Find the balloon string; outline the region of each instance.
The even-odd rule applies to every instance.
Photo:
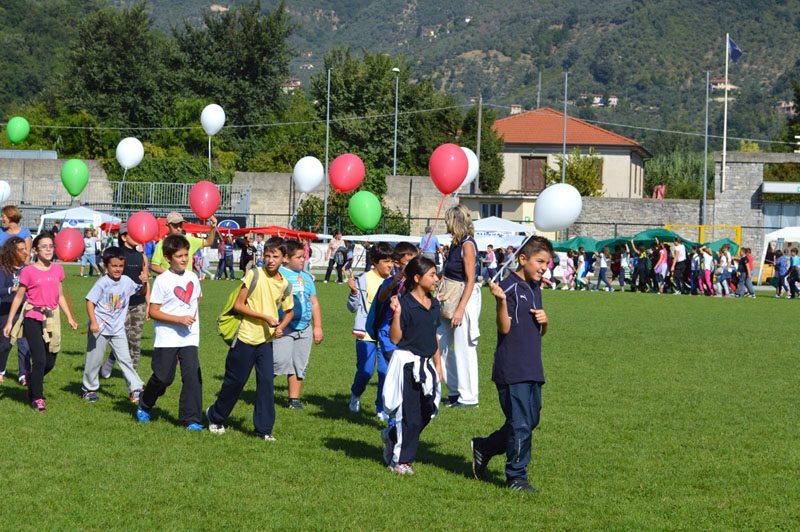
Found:
[[[211,136],[209,136],[208,141],[208,153],[209,173],[210,177],[213,181],[212,163],[211,140]]]
[[[428,245],[438,225],[440,217],[441,210],[443,206],[443,203],[447,196],[447,194],[443,194],[442,198],[440,202],[437,210],[436,219],[434,225],[429,234],[422,248],[424,250]]]
[[[64,282],[64,286],[66,290],[66,296],[65,298],[68,303],[68,306],[72,315],[73,319],[77,321],[77,316],[74,310],[72,303],[69,287],[67,280],[67,276],[65,274]]]
[[[312,232],[316,233],[318,228],[323,223],[325,215],[324,216],[324,212],[315,226]],[[337,192],[335,189],[331,188],[330,193],[329,191],[328,203],[330,204],[332,200]]]

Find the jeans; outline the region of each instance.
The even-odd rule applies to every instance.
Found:
[[[28,358],[30,354],[30,350],[26,339],[24,337],[17,339],[18,361],[18,376],[24,375],[27,377],[29,370]],[[12,348],[11,339],[0,335],[0,375],[5,375],[8,357]],[[0,315],[0,323],[5,324],[8,318],[8,313]]]
[[[497,385],[500,404],[506,419],[504,425],[486,438],[477,438],[475,443],[478,449],[487,460],[493,456],[505,453],[507,458],[505,472],[508,481],[519,479],[527,479],[527,468],[531,458],[531,448],[532,432],[539,422],[542,403],[541,392],[541,383],[535,382],[524,382],[507,385]]]
[[[335,265],[337,276],[337,282],[342,284],[343,280],[342,272],[343,264],[337,264],[333,258],[331,258],[328,263],[328,264],[325,276],[325,282],[328,282],[330,279],[331,273]]]
[[[749,295],[754,295],[755,293],[751,278],[749,271],[740,273],[737,288],[736,294],[740,296],[744,295],[746,290]]]
[[[375,371],[376,364],[377,362],[378,380],[378,387],[376,401],[376,412],[383,412],[383,400],[382,396],[384,383],[388,367],[388,363],[383,356],[379,356],[378,344],[374,341],[356,340],[356,370],[351,388],[351,393],[355,396],[360,397],[364,392]]]
[[[596,288],[599,291],[601,283],[605,283],[606,287],[610,289],[612,287],[607,278],[607,274],[608,268],[599,268],[599,270]]]
[[[222,425],[227,419],[241,395],[243,389],[254,367],[256,371],[256,395],[253,416],[253,421],[256,434],[260,436],[271,435],[275,421],[274,391],[273,382],[273,346],[271,342],[267,342],[254,346],[238,341],[228,352],[225,364],[225,373],[222,386],[215,402],[208,410],[209,422]]]

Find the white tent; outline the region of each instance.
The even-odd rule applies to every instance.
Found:
[[[51,222],[59,222],[61,229],[66,228],[85,228],[92,227],[97,228],[104,223],[116,224],[121,222],[120,218],[84,207],[78,207],[46,214],[41,216],[39,226],[37,232],[41,232],[46,220]]]
[[[787,227],[765,234],[761,262],[762,267],[759,269],[758,284],[760,285],[762,276],[763,266],[766,259],[767,250],[769,243],[781,240],[787,242],[800,242],[800,227],[794,226],[796,227]]]
[[[493,216],[477,220],[473,223],[476,234],[481,233],[494,233],[492,234],[503,233],[511,234],[520,233],[530,233],[534,232],[534,227],[521,224]]]
[[[406,235],[386,234],[376,234],[374,235],[349,235],[341,237],[343,240],[359,242],[369,242],[373,243],[380,242],[394,243],[405,242],[418,243],[421,237],[414,237]]]
[[[479,251],[485,250],[487,245],[491,245],[496,249],[501,247],[506,248],[509,246],[518,247],[524,242],[527,237],[522,235],[510,234],[503,235],[491,234],[476,234],[475,238]],[[450,234],[444,234],[442,235],[437,235],[440,245],[447,246],[451,246],[452,238]]]

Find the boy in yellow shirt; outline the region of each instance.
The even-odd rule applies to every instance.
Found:
[[[279,271],[284,259],[285,251],[282,239],[275,237],[268,240],[264,245],[264,266],[260,268],[253,292],[248,296],[249,289],[254,280],[256,268],[247,272],[234,307],[235,311],[242,315],[242,321],[237,335],[227,355],[223,383],[215,403],[206,410],[210,432],[220,434],[225,432],[224,424],[237,402],[254,366],[256,370],[256,396],[253,418],[256,437],[268,441],[276,441],[272,434],[275,418],[273,375],[273,339],[282,336],[283,330],[293,318],[293,300],[288,282]],[[279,320],[278,306],[284,311],[283,319]]]

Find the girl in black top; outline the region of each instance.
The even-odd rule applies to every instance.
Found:
[[[405,293],[399,298],[393,295],[390,308],[394,311],[390,328],[390,338],[397,348],[392,355],[384,387],[384,407],[396,420],[395,425],[382,431],[384,446],[384,460],[392,471],[399,474],[413,474],[412,464],[418,447],[420,434],[437,412],[440,395],[441,365],[436,331],[439,324],[439,302],[431,296],[438,279],[434,262],[426,257],[417,256],[409,262],[405,270]]]
[[[25,240],[16,236],[9,237],[0,249],[0,322],[5,323],[8,319],[12,301],[19,285],[19,274],[21,269],[26,263],[28,256],[28,248]],[[22,385],[26,384],[28,369],[27,359],[29,352],[27,341],[23,338],[19,338],[17,342],[19,357],[19,381]],[[10,338],[0,335],[0,383],[4,380],[8,356],[12,348]]]

